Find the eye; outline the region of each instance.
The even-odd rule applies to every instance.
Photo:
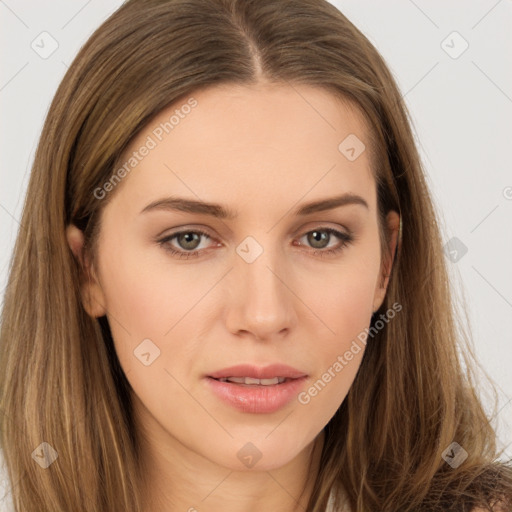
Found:
[[[354,235],[351,233],[345,233],[329,227],[321,227],[305,233],[301,238],[306,237],[307,241],[315,250],[313,251],[314,255],[318,255],[322,257],[336,254],[340,252],[354,241]],[[331,239],[333,235],[341,241],[336,246],[326,249],[328,243]]]
[[[350,233],[345,233],[329,227],[324,227],[309,231],[302,235],[299,240],[306,237],[308,244],[311,244],[314,255],[324,256],[337,254],[354,241],[354,235]],[[184,259],[188,259],[192,257],[197,257],[203,251],[209,248],[198,249],[202,238],[211,239],[213,238],[205,231],[198,229],[186,230],[177,232],[167,236],[156,242],[172,255]],[[329,248],[328,244],[333,236],[341,241],[334,247]],[[171,243],[176,238],[177,247]],[[301,247],[306,244],[298,243]]]
[[[166,237],[158,241],[159,244],[164,247],[164,249],[173,255],[182,258],[187,259],[194,256],[198,256],[200,251],[195,249],[199,246],[198,242],[203,237],[209,239],[211,238],[209,234],[202,230],[196,229],[194,230],[180,231]],[[170,242],[175,239],[184,250],[177,250]]]

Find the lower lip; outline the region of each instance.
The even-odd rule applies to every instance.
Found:
[[[263,386],[264,385],[246,385],[219,381],[210,377],[206,379],[214,393],[224,401],[237,409],[247,413],[272,413],[277,411],[289,403],[292,399],[298,395],[307,377],[305,376],[300,378],[288,380],[280,384]]]

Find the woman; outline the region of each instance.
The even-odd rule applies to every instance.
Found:
[[[452,307],[439,230],[400,92],[379,53],[341,13],[325,1],[213,0],[130,0],[117,10],[91,37],[68,70],[50,108],[34,162],[3,310],[0,344],[1,442],[17,511],[162,511],[188,510],[373,511],[509,510],[512,505],[512,468],[497,460],[495,438],[473,386],[470,358],[458,360],[459,328]]]

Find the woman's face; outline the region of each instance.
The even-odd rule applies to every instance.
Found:
[[[369,325],[372,313],[381,305],[389,266],[381,265],[375,183],[370,168],[367,134],[361,119],[329,93],[309,86],[238,87],[233,85],[206,89],[161,112],[133,141],[115,172],[122,181],[95,191],[98,201],[113,193],[103,213],[94,278],[84,288],[90,298],[84,302],[91,316],[107,315],[119,360],[133,389],[135,411],[146,431],[163,452],[179,448],[236,471],[246,468],[273,469],[289,462],[315,439],[346,397],[360,364],[365,346],[358,337]],[[356,198],[343,204],[336,199],[346,194]],[[397,215],[388,217],[391,226],[397,230]],[[237,377],[233,383],[214,379]],[[260,377],[265,381],[242,380]],[[125,172],[116,172],[126,163]]]

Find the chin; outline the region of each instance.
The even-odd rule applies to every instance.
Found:
[[[268,471],[277,469],[287,465],[303,452],[309,443],[302,444],[298,436],[275,431],[269,437],[269,431],[265,428],[265,432],[258,435],[238,437],[223,443],[217,444],[215,453],[211,453],[211,445],[209,454],[205,454],[211,461],[233,471]]]

